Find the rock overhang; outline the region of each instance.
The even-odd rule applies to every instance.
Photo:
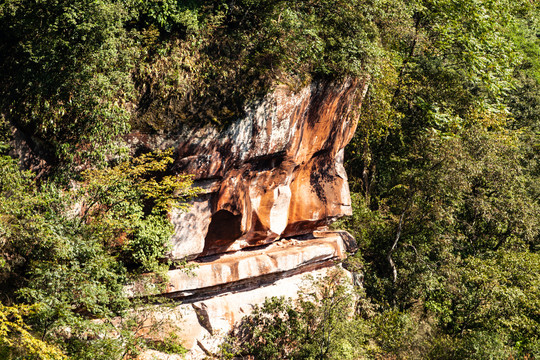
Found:
[[[182,269],[168,271],[169,279],[163,295],[180,300],[183,304],[177,306],[186,325],[179,335],[193,359],[203,358],[214,350],[229,330],[256,304],[261,304],[267,296],[296,296],[305,274],[321,276],[356,248],[354,237],[343,231],[327,231],[328,224],[340,217],[351,214],[351,202],[343,160],[344,148],[352,138],[356,127],[359,107],[367,88],[367,79],[350,79],[340,82],[316,82],[295,93],[282,86],[248,108],[245,116],[224,129],[208,127],[187,130],[161,139],[133,134],[131,140],[149,148],[175,147],[175,171],[194,175],[195,184],[204,190],[192,203],[188,213],[173,209],[169,216],[174,226],[174,233],[170,241],[170,259],[189,259],[195,266],[189,273]],[[136,295],[137,284],[127,290]]]
[[[189,298],[204,297],[214,289],[237,288],[243,281],[256,279],[260,283],[274,281],[279,278],[283,278],[293,274],[298,274],[312,270],[314,266],[319,267],[331,266],[345,257],[347,253],[355,250],[355,244],[350,239],[349,235],[343,231],[330,231],[326,232],[316,232],[308,238],[298,239],[293,238],[280,240],[267,245],[235,252],[204,257],[193,263],[194,267],[188,273],[183,269],[169,271],[169,282],[164,294],[170,297]]]
[[[353,136],[356,127],[360,102],[367,88],[367,79],[348,79],[341,82],[316,82],[294,94],[283,85],[248,108],[245,115],[223,130],[207,127],[185,131],[176,138],[172,136],[160,145],[176,147],[174,171],[193,174],[196,186],[204,185],[207,191],[194,201],[191,210],[185,214],[175,210],[170,215],[176,229],[171,241],[171,259],[194,259],[198,257],[235,251],[248,247],[264,245],[282,238],[298,236],[323,228],[335,219],[351,213],[350,197],[346,174],[343,165],[343,150]]]

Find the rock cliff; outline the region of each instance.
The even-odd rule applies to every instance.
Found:
[[[170,258],[191,260],[198,265],[191,276],[179,270],[171,270],[167,295],[179,299],[184,303],[181,307],[186,319],[195,318],[183,338],[193,354],[211,351],[205,342],[216,333],[215,328],[225,333],[247,312],[250,305],[262,302],[265,296],[276,295],[295,296],[302,273],[320,272],[344,257],[346,251],[354,251],[354,240],[347,233],[326,231],[327,225],[337,218],[352,213],[346,174],[343,167],[343,150],[354,134],[360,104],[367,88],[366,80],[349,79],[338,83],[316,82],[295,93],[280,85],[263,99],[246,108],[246,115],[225,129],[210,127],[184,129],[180,134],[158,138],[135,133],[128,138],[134,147],[161,148],[173,146],[176,150],[175,171],[194,174],[195,185],[204,189],[204,193],[194,200],[189,212],[172,211],[171,219],[176,229],[171,241]],[[279,281],[281,291],[274,290]]]

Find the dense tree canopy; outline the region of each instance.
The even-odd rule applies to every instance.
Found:
[[[170,175],[170,153],[148,153],[130,159],[123,150],[122,136],[132,129],[154,132],[179,132],[185,124],[225,126],[244,112],[245,106],[280,82],[296,90],[314,80],[370,76],[371,82],[355,138],[347,149],[347,166],[352,190],[354,215],[338,224],[355,234],[360,250],[345,265],[365,276],[363,293],[355,297],[335,279],[323,279],[317,285],[322,294],[304,297],[297,303],[272,299],[245,321],[249,329],[244,348],[231,340],[231,352],[258,354],[258,358],[379,358],[484,359],[535,358],[540,356],[540,50],[540,7],[535,1],[485,0],[317,0],[295,1],[273,0],[6,0],[0,3],[0,348],[0,356],[10,359],[117,359],[133,356],[146,345],[138,335],[139,323],[127,315],[134,305],[121,289],[144,271],[159,272],[169,265],[163,259],[171,227],[166,217],[167,207],[194,194],[190,178]],[[17,160],[13,140],[24,141],[29,156]],[[109,320],[122,315],[126,320],[121,326]],[[99,335],[113,331],[119,335],[113,339]]]
[[[356,204],[353,217],[343,222],[361,242],[361,253],[357,255],[366,277],[367,296],[388,311],[398,310],[421,323],[429,324],[430,331],[420,343],[423,348],[420,358],[525,358],[538,356],[540,343],[538,331],[538,258],[540,209],[538,186],[540,182],[537,162],[539,140],[536,91],[538,84],[538,5],[529,2],[479,1],[419,1],[412,6],[410,22],[400,25],[401,33],[391,32],[386,48],[395,56],[392,64],[375,79],[364,109],[366,126],[361,126],[351,147],[348,165]],[[410,356],[419,340],[385,351],[399,357]]]

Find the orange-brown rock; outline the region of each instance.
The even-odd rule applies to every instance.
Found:
[[[181,323],[180,338],[190,351],[188,358],[199,359],[214,352],[225,334],[245,315],[250,313],[253,305],[263,303],[267,296],[296,296],[306,274],[321,275],[355,247],[354,239],[346,232],[326,231],[326,226],[334,219],[352,213],[346,174],[343,167],[343,150],[355,131],[360,102],[367,88],[365,80],[351,79],[338,83],[318,82],[294,93],[282,85],[246,110],[246,115],[222,130],[211,127],[185,130],[181,133],[163,138],[134,134],[129,138],[133,145],[151,148],[175,147],[176,151],[175,171],[194,174],[195,185],[204,189],[204,193],[194,200],[189,212],[172,211],[170,217],[175,229],[171,242],[171,258],[189,258],[198,266],[191,274],[181,270],[169,270],[169,283],[164,295],[181,300],[183,304],[178,306],[182,319],[171,319],[175,323]],[[137,285],[125,289],[136,296]],[[163,354],[157,358],[170,359]]]
[[[367,89],[366,80],[351,79],[338,83],[318,82],[294,94],[284,86],[279,86],[265,98],[250,106],[246,111],[246,115],[223,130],[207,127],[185,131],[180,135],[169,137],[156,146],[176,148],[175,170],[195,175],[196,184],[207,189],[206,194],[195,200],[191,211],[187,213],[173,212],[170,217],[175,225],[175,234],[172,239],[171,258],[192,258],[232,251],[251,246],[266,244],[281,238],[307,234],[318,228],[325,226],[334,219],[351,213],[349,190],[343,164],[343,150],[355,131],[360,101]],[[142,136],[132,136],[133,141],[145,142]]]
[[[282,277],[289,273],[299,273],[315,267],[323,267],[331,265],[336,261],[344,258],[346,250],[351,250],[350,245],[345,242],[348,232],[327,232],[319,236],[315,235],[308,239],[301,240],[291,239],[283,240],[249,251],[239,251],[231,253],[201,258],[193,271],[187,272],[183,269],[168,271],[169,283],[166,291],[169,296],[181,297],[185,299],[191,296],[201,297],[209,290],[219,287],[221,293],[225,287],[232,287],[240,282],[244,283],[248,280],[255,279],[259,282],[272,277]]]

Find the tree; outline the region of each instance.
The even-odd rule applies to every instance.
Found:
[[[365,104],[367,115],[352,143],[347,164],[354,191],[353,217],[343,221],[347,228],[356,233],[360,248],[357,256],[363,264],[366,292],[383,312],[396,311],[412,317],[419,323],[431,324],[428,345],[419,356],[437,359],[464,358],[499,358],[537,356],[536,328],[538,320],[528,308],[534,307],[536,295],[529,283],[518,281],[506,283],[506,278],[514,279],[516,273],[535,274],[539,239],[538,152],[536,77],[538,68],[530,54],[537,46],[537,4],[522,2],[510,4],[485,1],[420,1],[409,4],[400,21],[393,21],[380,36],[390,55],[379,77],[374,77],[374,84]],[[522,294],[532,300],[530,304],[515,305],[522,310],[501,309],[500,304],[507,303],[512,309]],[[388,351],[398,357],[404,354],[388,346]],[[518,259],[526,259],[531,264],[524,266]],[[530,333],[515,324],[522,322]]]
[[[144,345],[138,332],[129,331],[140,325],[135,321],[128,322],[133,307],[142,306],[128,296],[125,286],[145,272],[156,272],[158,279],[154,279],[159,285],[159,276],[170,264],[166,261],[167,242],[173,229],[166,217],[166,210],[178,201],[182,202],[197,191],[190,188],[191,177],[166,175],[167,167],[172,161],[170,151],[144,155],[131,161],[123,162],[112,168],[88,171],[86,181],[80,184],[78,190],[62,189],[47,183],[38,188],[30,172],[21,172],[14,160],[6,156],[1,156],[0,187],[0,252],[1,256],[0,280],[2,304],[17,306],[22,303],[37,304],[25,316],[23,325],[28,332],[50,345],[61,349],[65,354],[76,358],[113,359]],[[117,317],[124,317],[126,329],[112,320]],[[116,333],[123,335],[116,337],[108,336]]]
[[[22,2],[9,0],[0,4],[0,34],[2,38],[0,63],[3,69],[0,79],[0,112],[11,125],[16,128],[37,157],[43,159],[51,166],[65,166],[80,157],[90,156],[94,161],[102,159],[103,151],[97,151],[101,147],[107,147],[115,136],[127,132],[129,118],[126,103],[132,100],[134,90],[130,72],[136,58],[133,37],[124,27],[131,15],[121,1],[65,1],[59,0]]]
[[[36,306],[19,305],[15,306],[5,306],[0,303],[0,354],[4,359],[9,360],[23,357],[28,359],[51,360],[63,360],[67,359],[60,349],[41,340],[33,336],[30,332],[30,327],[24,322],[24,317],[35,311]]]
[[[296,300],[275,297],[266,299],[261,307],[255,306],[251,315],[246,316],[239,327],[222,347],[222,356],[252,355],[257,359],[354,359],[367,351],[366,329],[361,321],[356,321],[354,313],[355,299],[350,280],[339,267],[330,270],[326,276],[316,279],[311,279],[311,284],[300,293],[300,297]]]

